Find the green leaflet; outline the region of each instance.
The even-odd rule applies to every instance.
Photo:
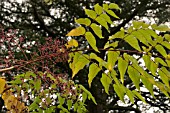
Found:
[[[128,89],[125,90],[127,90],[126,93],[132,103],[133,105],[134,103],[134,94],[132,93],[133,92]]]
[[[153,27],[151,28],[159,31],[170,31],[170,28],[166,25],[162,25],[156,26],[158,25],[154,24],[150,26]]]
[[[125,91],[124,87],[120,85],[114,84],[113,86],[116,93],[122,102],[124,102],[124,99]]]
[[[72,100],[67,100],[67,104],[68,108],[69,111],[72,106],[72,102],[73,104]]]
[[[149,43],[153,46],[157,45],[156,44],[152,39],[150,33],[147,32],[143,29],[139,29],[138,32],[140,32],[142,35],[147,41]]]
[[[106,28],[107,31],[109,31],[109,28],[107,22],[103,17],[99,16],[95,19],[100,25],[101,25]]]
[[[118,68],[120,75],[121,82],[124,83],[124,75],[128,66],[128,62],[124,60],[120,57],[119,56],[118,63]]]
[[[87,55],[83,55],[77,52],[76,54],[75,52],[75,55],[73,59],[73,63],[70,64],[70,68],[72,69],[72,77],[74,77],[79,71],[79,70],[83,69],[85,65],[86,65],[90,62],[87,58],[89,57]]]
[[[93,102],[97,105],[97,104],[94,97],[92,95],[84,86],[80,85],[79,84],[80,89],[82,89],[86,94],[87,92],[88,98],[89,100],[89,98],[92,99]]]
[[[158,36],[154,39],[156,39],[155,42],[158,43],[162,43],[163,41],[163,37],[162,36]]]
[[[116,61],[118,60],[118,55],[119,57],[120,52],[114,51],[108,51],[107,58],[108,59],[107,62],[107,69],[111,72],[113,70],[113,66],[114,66]]]
[[[164,62],[165,61],[160,58],[158,56],[156,59],[155,57],[155,62],[162,64],[163,66],[167,66],[168,65]]]
[[[130,34],[134,31],[133,26],[131,26],[127,29],[127,33]]]
[[[146,103],[145,99],[141,96],[141,94],[134,90],[132,91],[133,93],[134,94],[145,103]]]
[[[109,9],[115,9],[120,10],[121,13],[121,9],[117,4],[113,3],[110,3],[109,5]]]
[[[134,28],[137,29],[138,29],[142,26],[143,22],[141,21],[133,21],[132,23]]]
[[[110,17],[105,13],[104,13],[99,16],[103,18],[110,24],[113,24],[113,22],[112,22]]]
[[[34,84],[36,90],[40,90],[41,86],[41,79],[37,79]]]
[[[144,71],[142,75],[149,81],[147,82],[149,82],[154,85],[155,84],[155,80],[154,77],[149,74],[145,71]]]
[[[159,64],[157,64],[153,61],[152,61],[150,56],[149,55],[145,55],[142,57],[145,63],[145,65],[150,72],[155,76],[156,76],[156,72],[158,65]]]
[[[107,65],[106,61],[105,61],[99,57],[94,53],[91,53],[90,55],[90,59],[94,59],[94,60],[98,61],[99,64],[99,68],[101,66],[105,66],[103,67],[107,68],[106,64]]]
[[[40,105],[36,104],[40,102],[35,103],[37,102],[34,100],[34,101],[29,107],[30,112],[32,110],[36,110],[34,109],[39,108],[39,106]],[[38,98],[37,96],[36,99]]]
[[[103,8],[104,10],[108,10],[109,9],[109,5],[107,4],[103,4]]]
[[[94,7],[95,12],[99,15],[103,12],[103,8],[97,3]]]
[[[131,35],[133,35],[140,41],[147,46],[149,46],[149,45],[145,37],[143,37],[143,36],[140,32],[136,31],[135,31],[131,33],[133,34]]]
[[[154,61],[151,61],[151,66],[150,70],[152,74],[152,75],[156,76],[156,72],[158,67],[158,63],[157,65]]]
[[[100,38],[104,38],[102,35],[102,31],[100,26],[95,23],[92,23],[90,26],[96,35]]]
[[[156,81],[156,85],[169,99],[170,97],[168,93],[169,92],[170,94],[170,88],[167,88],[163,83],[159,82]]]
[[[158,36],[155,31],[154,31],[150,29],[145,29],[145,33],[146,32],[151,36],[155,38],[159,37]]]
[[[98,73],[101,69],[100,69],[96,63],[92,63],[89,67],[88,80],[89,87],[91,87],[91,83],[94,78]]]
[[[158,52],[163,56],[166,58],[167,54],[164,48],[162,48],[164,47],[160,45],[156,45],[155,47]]]
[[[109,76],[109,75],[104,74],[106,73],[102,73],[102,78],[100,80],[101,82],[104,87],[106,93],[109,94],[109,87],[112,82],[112,80]]]
[[[84,27],[80,26],[76,28],[71,30],[66,36],[77,36],[84,35],[84,34],[86,31]]]
[[[109,41],[105,44],[104,49],[111,47],[115,48],[116,47],[118,46],[119,41],[111,42],[113,43],[109,44]]]
[[[131,80],[132,80],[137,89],[140,90],[139,84],[140,82],[140,73],[135,69],[131,66],[128,66],[128,71],[127,71]]]
[[[149,71],[151,67],[151,57],[149,55],[145,55],[142,57],[145,63],[145,65]]]
[[[125,35],[124,30],[120,30],[122,31],[119,31],[110,37],[109,36],[109,40],[116,39],[114,38],[119,38],[123,39]]]
[[[85,35],[86,40],[87,40],[90,45],[95,51],[99,52],[97,47],[96,46],[96,40],[92,33],[90,32],[86,32]]]
[[[115,18],[120,19],[112,10],[105,10],[107,13]]]
[[[164,41],[160,43],[162,44],[162,45],[168,49],[170,49],[170,43],[166,41]]]
[[[165,34],[164,37],[166,40],[170,42],[170,34]]]
[[[123,39],[125,40],[125,41],[135,49],[139,51],[141,51],[138,41],[133,35],[129,35]]]
[[[58,100],[60,105],[63,105],[65,101],[65,98],[63,98],[59,95],[61,94],[57,94]]]
[[[127,54],[124,54],[124,58],[129,60],[134,64],[138,64],[137,58],[136,60],[134,57]]]
[[[170,71],[165,68],[166,67],[161,67],[161,69],[163,72],[163,74],[164,72],[169,79],[170,79]]]
[[[118,75],[115,70],[112,70],[112,72],[110,74],[116,84],[120,85],[120,81],[118,79],[117,75]]]
[[[162,73],[164,72],[160,69],[158,72],[159,75],[164,84],[168,87],[170,87],[169,84],[170,79],[168,77],[165,73]]]
[[[79,24],[82,24],[88,26],[91,24],[91,20],[87,18],[78,18],[80,19],[76,19],[75,22]]]
[[[86,94],[88,93],[83,92],[82,96],[83,98],[83,104],[86,100],[88,95]]]
[[[95,19],[97,16],[96,12],[92,10],[86,9],[85,8],[85,12],[90,18]]]
[[[148,81],[144,76],[141,76],[141,78],[142,82],[149,91],[154,98],[153,88],[153,85],[149,82]]]
[[[138,29],[142,27],[143,28],[148,28],[149,26],[149,24],[145,24],[144,22],[140,21],[133,21],[132,23],[134,28],[137,29]]]
[[[167,56],[166,60],[165,60],[168,66],[170,67],[170,60],[169,59],[170,55],[167,55]]]

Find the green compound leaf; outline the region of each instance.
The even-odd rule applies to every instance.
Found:
[[[102,31],[100,26],[94,23],[93,22],[90,26],[94,32],[99,38],[103,38],[102,33]]]
[[[94,78],[98,73],[101,69],[100,69],[96,63],[92,63],[89,67],[88,81],[89,87],[91,87],[92,80],[94,79]]]
[[[140,82],[140,73],[135,69],[131,66],[128,66],[128,71],[127,71],[131,80],[132,80],[137,89],[140,90],[139,84]]]
[[[155,47],[158,52],[163,56],[166,58],[167,54],[163,46],[159,45],[156,45]]]
[[[95,12],[99,15],[103,12],[103,8],[97,3],[94,7]]]
[[[87,40],[90,45],[95,51],[99,52],[97,47],[96,46],[96,40],[92,33],[90,32],[86,32],[85,35],[86,40]]]
[[[85,9],[85,12],[90,18],[95,19],[97,16],[96,12],[93,10]]]
[[[101,25],[106,28],[107,31],[109,31],[109,28],[107,22],[102,16],[98,16],[95,20]]]
[[[104,87],[106,93],[109,94],[109,87],[112,82],[112,80],[109,76],[109,75],[104,74],[106,73],[102,73],[102,78],[100,80],[101,82]]]
[[[87,18],[80,18],[75,20],[76,23],[88,26],[91,24],[91,20]]]
[[[121,82],[124,83],[124,75],[128,66],[128,62],[124,60],[120,57],[118,60],[118,68],[120,75]]]
[[[141,51],[138,41],[133,35],[129,35],[123,39],[128,43],[130,44],[128,45],[130,45],[135,49],[139,51]]]

